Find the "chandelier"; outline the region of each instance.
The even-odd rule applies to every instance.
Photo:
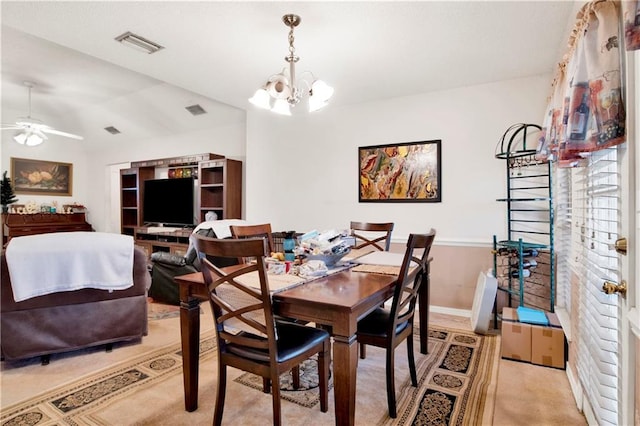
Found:
[[[315,78],[310,71],[303,72],[300,79],[296,81],[295,63],[300,59],[295,55],[294,38],[294,28],[300,24],[301,18],[294,14],[286,14],[282,19],[285,25],[290,28],[288,37],[289,43],[289,53],[284,59],[289,63],[288,72],[286,67],[279,73],[271,76],[262,88],[258,89],[249,101],[258,107],[270,110],[278,114],[291,115],[290,108],[300,103],[303,97],[308,95],[309,112],[317,111],[326,105],[333,94],[334,89],[321,80]]]

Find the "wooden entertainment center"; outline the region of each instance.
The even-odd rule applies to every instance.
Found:
[[[120,171],[121,206],[121,233],[135,237],[136,244],[145,249],[149,255],[155,251],[168,251],[175,253],[184,254],[188,246],[191,229],[171,230],[163,231],[155,229],[152,233],[144,223],[144,181],[156,178],[156,168],[167,168],[169,178],[195,177],[196,181],[195,214],[199,223],[205,221],[205,215],[209,212],[214,212],[218,219],[240,219],[242,212],[242,161],[228,159],[221,155],[209,153],[178,157],[132,162],[131,167]]]
[[[146,253],[148,257],[154,252],[165,251],[170,253],[184,256],[188,250],[189,238],[192,232],[191,229],[174,230],[166,232],[159,231],[149,232],[148,227],[138,227],[135,231],[134,237],[136,245],[143,249]]]

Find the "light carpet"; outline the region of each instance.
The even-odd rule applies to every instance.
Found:
[[[150,351],[60,386],[24,401],[2,408],[1,425],[152,425],[211,424],[215,397],[216,367],[214,340],[210,330],[202,334],[201,343],[199,409],[189,414],[184,409],[180,348],[178,343]],[[359,360],[356,405],[356,425],[449,424],[490,424],[493,413],[499,355],[499,336],[478,336],[470,332],[431,326],[428,355],[416,354],[419,383],[418,389],[410,385],[405,346],[401,345],[396,351],[396,391],[399,415],[397,419],[388,418],[385,388],[384,350],[372,347],[367,349],[367,359]],[[246,374],[230,368],[227,386],[227,394],[223,424],[264,425],[272,422],[271,396],[235,381]],[[317,388],[303,391],[284,392],[282,403],[283,425],[334,425],[332,389],[330,395],[330,412],[320,413],[318,404],[308,402],[317,398]]]

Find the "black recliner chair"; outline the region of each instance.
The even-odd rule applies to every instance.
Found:
[[[156,252],[151,255],[152,265],[151,276],[152,274],[152,281],[151,286],[148,291],[148,296],[157,302],[174,305],[180,305],[179,291],[179,287],[174,281],[175,276],[183,275],[201,271],[201,264],[194,245],[191,241],[187,252],[184,256],[173,254],[166,252]],[[229,266],[238,263],[226,258],[212,258],[208,255],[208,259],[215,265],[220,267]],[[196,233],[203,236],[215,238],[215,232],[211,229],[200,229]]]

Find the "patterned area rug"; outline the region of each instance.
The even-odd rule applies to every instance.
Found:
[[[181,350],[179,345],[174,344],[168,347],[135,358],[85,378],[45,393],[39,397],[3,409],[0,419],[1,426],[52,425],[71,425],[75,426],[96,424],[92,419],[92,411],[116,399],[130,397],[142,387],[164,379],[168,376],[182,374]],[[201,339],[200,346],[201,360],[213,357],[215,353],[215,340],[211,333],[208,337]]]
[[[179,306],[164,304],[158,302],[154,302],[152,298],[147,298],[148,320],[152,321],[155,320],[178,317],[180,313],[180,308]]]
[[[281,375],[280,379],[281,399],[289,401],[308,408],[314,407],[319,401],[318,389],[318,379],[317,356],[304,362],[299,367],[300,373],[300,385],[298,389],[294,388],[291,373]],[[237,382],[257,390],[262,391],[263,387],[263,382],[261,377],[250,373],[245,373],[234,380]],[[333,388],[333,383],[330,375],[329,385],[329,389]]]
[[[468,424],[481,419],[487,405],[487,397],[489,385],[496,380],[497,369],[496,358],[498,349],[495,343],[496,338],[477,335],[473,333],[432,327],[429,332],[430,346],[430,353],[424,357],[416,356],[416,366],[418,378],[418,387],[414,388],[408,383],[403,383],[397,395],[399,418],[382,422],[382,424],[395,425],[415,424],[422,425],[455,425]],[[285,374],[281,376],[282,398],[306,407],[313,407],[319,402],[318,393],[313,391],[318,385],[317,362],[310,360],[301,365],[301,387],[297,390],[293,389],[291,375]],[[235,381],[262,392],[262,378],[246,372]],[[489,401],[489,413],[493,412],[493,401]],[[376,374],[384,374],[383,368]],[[370,354],[373,348],[368,348]],[[397,392],[399,387],[396,382]]]
[[[131,359],[54,389],[26,401],[3,408],[0,418],[0,425],[115,425],[202,424],[211,423],[215,393],[215,351],[213,335],[206,333],[201,340],[201,360],[199,409],[191,413],[184,411],[180,347],[177,343]],[[369,347],[366,360],[359,360],[356,417],[356,424],[401,425],[409,424],[438,425],[491,424],[499,356],[499,337],[476,335],[470,332],[432,327],[430,332],[429,355],[416,354],[419,383],[417,388],[411,387],[406,366],[406,353],[403,344],[396,351],[396,392],[398,403],[398,419],[391,419],[387,416],[384,364],[384,351]],[[262,393],[261,379],[258,386],[249,375],[231,370],[227,390],[227,398],[223,424],[260,425],[271,422],[271,397]],[[284,425],[334,424],[332,409],[327,414],[319,411],[315,362],[304,367],[303,382],[306,390],[282,391],[283,407]]]
[[[174,318],[179,317],[180,313],[180,306],[174,305],[165,304],[152,301],[154,300],[148,297],[148,321],[160,320],[170,318]],[[200,311],[202,315],[204,312],[201,306]]]
[[[497,385],[497,374],[499,358],[499,346],[497,336],[482,336],[469,332],[432,328],[429,333],[430,340],[442,343],[438,347],[438,354],[433,353],[434,357],[433,362],[423,362],[417,366],[418,374],[418,388],[403,389],[403,396],[399,397],[397,407],[398,415],[397,419],[388,419],[381,424],[388,425],[447,425],[492,424],[495,389]]]

